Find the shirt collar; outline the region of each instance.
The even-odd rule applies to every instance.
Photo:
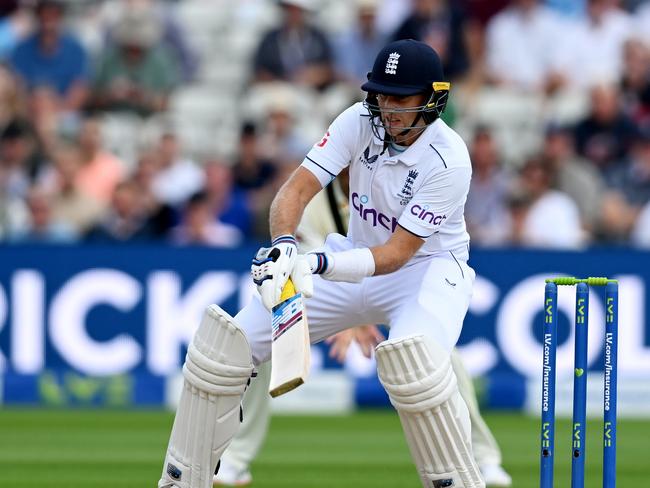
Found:
[[[439,127],[442,122],[440,118],[428,125],[428,126],[419,136],[414,143],[407,147],[405,151],[390,158],[387,162],[395,162],[400,161],[408,166],[412,166],[418,163],[422,158],[424,152],[430,150],[430,143],[434,138],[435,133],[438,131]]]

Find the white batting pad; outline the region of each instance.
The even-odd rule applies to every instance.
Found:
[[[424,488],[485,488],[484,483],[471,451],[470,430],[466,409],[458,392],[456,380],[451,367],[449,354],[445,350],[423,335],[415,335],[384,341],[375,349],[379,377],[399,415],[411,453],[417,467]]]
[[[183,370],[184,384],[171,435],[161,477],[158,488],[211,488],[215,469],[221,455],[237,431],[240,421],[240,402],[253,370],[251,350],[244,333],[229,315],[216,305],[211,305],[206,312],[189,348]]]

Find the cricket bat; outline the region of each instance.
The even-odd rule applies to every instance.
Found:
[[[297,293],[290,278],[283,289],[280,302],[272,309],[272,345],[271,376],[269,392],[273,398],[295,389],[306,381],[310,367],[310,345],[308,325],[302,293]]]

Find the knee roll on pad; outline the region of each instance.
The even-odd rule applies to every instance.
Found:
[[[244,333],[229,315],[216,305],[212,305],[207,309],[189,348],[183,368],[184,384],[168,447],[159,488],[211,488],[215,468],[221,455],[238,429],[240,421],[240,402],[253,370],[251,349]]]
[[[376,355],[379,377],[399,415],[411,453],[419,473],[424,488],[452,487],[457,488],[485,488],[484,482],[471,452],[470,432],[464,427],[460,417],[461,413],[458,402],[462,401],[458,393],[456,382],[451,366],[449,353],[423,335],[416,335],[398,339],[385,341],[377,346]]]

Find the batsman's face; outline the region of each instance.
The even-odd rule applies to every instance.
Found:
[[[405,136],[400,135],[405,129],[413,127],[419,111],[425,102],[425,95],[421,94],[406,96],[401,96],[378,94],[377,99],[381,114],[383,124],[387,132],[394,138],[397,143],[405,143],[409,140],[413,140],[412,135]],[[419,119],[418,124],[424,127],[424,122]]]

